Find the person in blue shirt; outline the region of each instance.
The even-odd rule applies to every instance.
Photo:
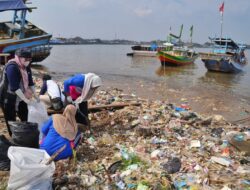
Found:
[[[72,99],[74,104],[77,106],[78,110],[76,114],[76,119],[77,123],[80,123],[85,125],[89,125],[88,112],[88,103],[87,101],[93,96],[96,91],[102,84],[101,78],[95,74],[93,73],[89,73],[85,74],[77,74],[71,77],[64,81],[64,94]],[[78,94],[78,96],[75,95]],[[66,99],[69,100],[69,98]]]
[[[31,52],[27,49],[20,49],[15,52],[15,58],[8,61],[4,69],[3,78],[4,76],[7,82],[7,87],[3,95],[3,101],[2,108],[10,136],[11,132],[7,121],[16,121],[16,116],[17,114],[21,121],[27,121],[28,117],[28,111],[27,104],[31,104],[35,102],[31,98],[33,95],[38,102],[39,99],[35,92],[34,83],[32,77],[32,72],[30,67],[30,63],[32,59]]]
[[[43,125],[42,130],[43,136],[44,136],[40,144],[40,149],[44,149],[50,156],[52,155],[65,145],[66,145],[66,147],[55,159],[55,161],[68,158],[72,156],[74,150],[79,143],[79,142],[81,138],[81,134],[78,130],[78,127],[75,119],[75,115],[77,110],[75,106],[71,104],[67,106],[66,107],[63,113],[64,114],[55,114]]]

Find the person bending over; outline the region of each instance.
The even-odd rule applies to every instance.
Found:
[[[44,136],[40,144],[40,149],[44,149],[50,156],[52,155],[65,145],[66,145],[66,147],[55,159],[55,161],[68,158],[72,156],[74,150],[77,146],[78,145],[81,138],[81,134],[78,130],[77,124],[75,119],[75,115],[77,110],[75,106],[70,104],[70,105],[66,106],[65,110],[64,110],[63,114],[55,114],[49,118],[49,120],[43,125],[42,130],[43,136]]]
[[[96,91],[102,84],[101,78],[95,74],[93,73],[89,73],[85,74],[77,74],[71,77],[64,81],[64,92],[68,97],[72,98],[74,105],[75,103],[78,109],[76,115],[76,119],[77,123],[80,123],[85,125],[89,125],[88,114],[88,105],[87,101],[93,96]]]

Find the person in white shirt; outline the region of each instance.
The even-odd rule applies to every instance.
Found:
[[[42,87],[40,91],[40,100],[43,101],[48,108],[52,107],[55,110],[60,110],[64,107],[65,97],[60,88],[58,84],[53,80],[52,79],[50,75],[46,74],[44,74],[43,77],[43,83]]]

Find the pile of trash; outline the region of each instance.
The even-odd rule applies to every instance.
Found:
[[[104,105],[120,103],[140,103],[140,106],[127,106],[121,109],[104,110],[90,114],[91,126],[90,132],[87,127],[82,129],[84,136],[80,146],[77,149],[77,153],[76,157],[70,160],[64,160],[56,162],[56,171],[54,175],[53,185],[55,189],[116,189],[155,190],[176,189],[180,190],[219,189],[227,190],[234,189],[250,189],[250,126],[238,125],[233,125],[224,120],[223,116],[217,115],[209,117],[205,117],[191,111],[187,102],[177,106],[163,101],[152,101],[139,98],[133,94],[128,95],[117,89],[109,89],[106,91],[99,91],[89,102],[90,105]]]

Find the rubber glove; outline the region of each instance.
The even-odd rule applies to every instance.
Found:
[[[27,99],[21,90],[22,89],[19,89],[15,91],[16,95],[27,104],[30,105],[34,104],[34,101]]]
[[[30,86],[30,90],[31,89],[34,96],[34,97],[39,104],[40,100],[38,96],[36,94],[35,87],[34,86]]]

